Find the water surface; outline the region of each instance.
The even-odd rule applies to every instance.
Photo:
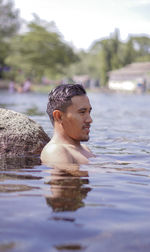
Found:
[[[26,157],[13,159],[0,159],[0,251],[32,252],[39,251],[45,252],[50,251],[98,251],[105,252],[112,251],[119,252],[150,251],[150,220],[149,216],[150,212],[150,105],[150,95],[89,93],[90,100],[93,108],[92,112],[93,122],[90,140],[87,144],[96,155],[96,158],[92,158],[89,165],[82,165],[80,169],[87,172],[88,176],[75,177],[66,172],[59,172],[40,164],[39,158],[34,157],[30,158]],[[10,94],[5,91],[0,91],[0,107],[11,109],[28,115],[42,126],[49,136],[52,137],[53,129],[45,112],[47,101],[47,95],[43,94]]]

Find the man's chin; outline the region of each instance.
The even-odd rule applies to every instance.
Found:
[[[89,137],[85,137],[87,138],[83,138],[79,141],[83,142],[87,142],[89,139]]]

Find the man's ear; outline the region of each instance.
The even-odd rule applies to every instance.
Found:
[[[54,121],[56,121],[60,123],[62,122],[62,112],[59,110],[55,110],[54,109],[53,114]]]

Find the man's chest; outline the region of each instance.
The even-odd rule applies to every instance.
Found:
[[[88,160],[91,156],[91,153],[85,150],[79,150],[81,151],[77,150],[71,150],[71,154],[73,158],[74,162],[78,163],[79,164],[86,164],[90,161]]]

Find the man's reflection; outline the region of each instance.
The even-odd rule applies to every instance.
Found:
[[[52,208],[54,212],[69,211],[74,211],[81,207],[85,206],[84,205],[83,199],[87,197],[87,193],[92,189],[86,186],[89,184],[88,175],[87,171],[80,171],[79,169],[75,171],[74,169],[74,174],[70,174],[68,170],[66,172],[65,170],[53,169],[52,171],[51,169],[51,174],[50,181],[46,183],[50,184],[51,196],[47,196],[46,199],[47,204],[52,207]]]

